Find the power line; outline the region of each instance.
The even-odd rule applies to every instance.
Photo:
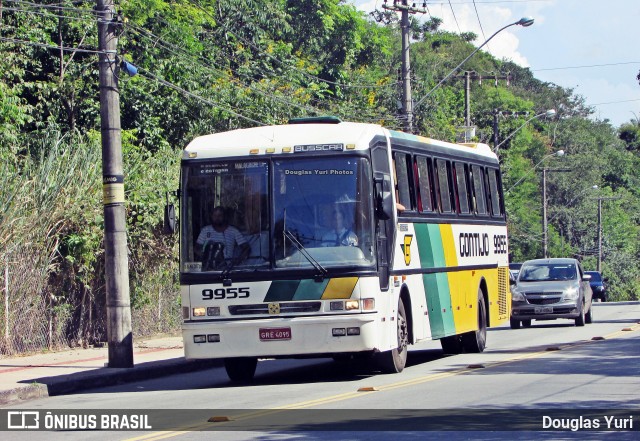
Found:
[[[157,81],[158,83],[175,90],[185,95],[198,100],[232,114],[233,115],[259,125],[265,126],[267,124],[261,121],[256,120],[241,114],[235,111],[221,105],[182,88],[153,74],[145,69],[139,67],[138,74],[148,79]]]
[[[640,99],[633,99],[629,100],[625,100],[608,102],[607,102],[591,104],[587,104],[587,106],[596,106],[601,105],[616,104],[620,103],[633,102],[640,101]]]
[[[632,61],[630,62],[625,62],[611,63],[601,64],[587,65],[573,66],[559,67],[551,68],[533,69],[529,69],[533,72],[543,71],[562,70],[574,69],[587,68],[601,67],[612,66],[623,65],[636,64],[640,64],[640,61]]]
[[[148,79],[152,79],[165,86],[173,89],[187,96],[194,98],[212,106],[219,108],[235,116],[260,125],[266,125],[264,122],[258,121],[234,111],[219,104],[188,91],[153,74],[145,69],[138,67],[138,74]],[[104,54],[105,51],[83,49],[79,48],[75,48],[63,47],[46,44],[23,40],[1,37],[0,36],[0,41],[17,44],[21,44],[31,46],[41,47],[49,49],[98,54]]]
[[[451,0],[449,0],[449,3],[452,14],[459,32],[460,33],[462,33],[459,25],[452,5]]]
[[[20,8],[7,7],[3,7],[2,10],[5,11],[16,12],[35,15],[46,17],[58,18],[62,18],[72,20],[81,21],[94,24],[96,19],[91,19],[83,17],[76,16],[76,17],[72,16],[55,14],[52,12],[41,12]]]
[[[145,29],[137,26],[128,24],[127,27],[140,35],[144,38],[152,39],[156,43],[160,43],[164,49],[177,56],[181,56],[186,55],[200,66],[212,72],[216,72],[224,75],[222,69],[216,68],[207,64],[203,63],[203,59],[191,53],[182,47],[166,41],[160,37]],[[260,90],[248,84],[242,83],[241,84],[258,94],[263,96],[300,109],[317,114],[321,113],[319,109],[299,104]],[[230,70],[239,77],[243,75],[232,69]]]
[[[24,5],[32,8],[49,10],[62,11],[67,11],[76,13],[80,13],[90,15],[97,18],[97,10],[86,8],[88,9],[74,7],[62,6],[62,2],[57,4],[43,4],[35,3],[23,0],[3,0],[8,3],[12,3],[20,5]],[[3,10],[11,10],[10,8],[4,7]],[[76,3],[84,3],[82,2],[73,2]]]
[[[72,52],[79,52],[86,53],[101,54],[105,52],[93,49],[88,49],[68,47],[64,47],[24,40],[8,38],[4,37],[0,37],[0,41],[17,44],[22,44],[31,46],[42,47],[42,48],[60,50]]]
[[[473,4],[476,14],[478,21],[483,37],[484,40],[486,40],[486,38],[481,21],[479,15],[477,7],[476,2],[477,1],[473,0]],[[488,46],[487,47],[488,49]]]

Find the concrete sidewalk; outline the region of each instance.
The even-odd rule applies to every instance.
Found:
[[[85,389],[107,386],[126,382],[152,378],[219,366],[219,362],[215,360],[184,360],[182,337],[162,337],[134,342],[134,368],[105,368],[108,361],[108,347],[99,348],[77,349],[10,358],[0,358],[0,407],[32,399],[70,393]]]

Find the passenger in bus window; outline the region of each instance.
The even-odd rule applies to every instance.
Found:
[[[218,206],[212,209],[210,215],[211,224],[206,226],[201,230],[196,242],[198,246],[196,249],[202,258],[203,266],[203,271],[222,268],[230,264],[236,264],[244,260],[248,256],[250,249],[249,245],[245,237],[234,227],[228,224],[226,215],[224,209]]]
[[[352,231],[345,225],[344,214],[340,209],[337,208],[333,210],[332,217],[332,228],[322,236],[322,246],[326,247],[339,246],[358,246],[358,239],[355,233]]]

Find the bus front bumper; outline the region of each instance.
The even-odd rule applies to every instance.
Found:
[[[216,321],[183,323],[182,327],[185,355],[186,359],[202,359],[236,357],[272,357],[370,351],[375,349],[380,340],[381,329],[380,324],[375,325],[377,314],[359,314],[346,316],[282,318],[274,318],[240,321]]]

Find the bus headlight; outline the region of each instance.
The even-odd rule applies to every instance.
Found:
[[[206,308],[204,307],[194,307],[193,310],[193,316],[196,317],[202,317],[206,315]]]
[[[359,301],[357,300],[347,300],[345,303],[345,310],[354,310],[359,309]]]

